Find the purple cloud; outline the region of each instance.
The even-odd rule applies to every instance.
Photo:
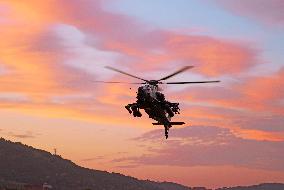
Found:
[[[36,135],[28,131],[22,134],[17,133],[17,134],[13,132],[8,132],[8,135],[16,138],[25,139],[30,138],[34,138],[38,135],[40,134],[38,134]]]
[[[170,137],[165,144],[161,143],[163,136],[163,130],[156,130],[148,132],[137,138],[134,140],[148,144],[148,150],[149,154],[143,155],[136,157],[129,157],[114,160],[119,163],[121,162],[131,164],[158,165],[171,165],[187,167],[194,166],[203,166],[230,165],[238,167],[242,167],[273,170],[284,170],[284,142],[278,142],[260,141],[243,139],[235,136],[229,129],[215,127],[197,126],[192,127],[178,128],[170,130]],[[153,145],[158,144],[158,147]]]
[[[100,156],[93,157],[91,158],[87,158],[81,159],[81,161],[86,162],[94,161],[103,160],[107,157],[105,156],[100,155]]]
[[[267,24],[272,25],[284,26],[284,1],[282,0],[249,0],[245,1],[225,0],[215,0],[217,3],[242,16],[247,16],[254,19],[258,20]]]
[[[29,98],[26,94],[20,93],[7,93],[4,92],[0,93],[0,102],[3,104],[8,104],[21,103],[25,103],[30,102],[30,96]]]

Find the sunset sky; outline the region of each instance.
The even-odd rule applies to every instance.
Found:
[[[264,182],[284,182],[284,0],[278,0],[41,0],[0,0],[0,136],[13,141],[18,141],[51,152],[56,148],[59,154],[81,166],[113,172],[117,172],[143,179],[175,182],[190,186],[220,187],[225,186],[248,185]],[[173,120],[186,122],[186,125],[172,128],[166,141],[162,126],[152,126],[152,122],[143,111],[143,118],[133,118],[123,106],[135,101],[137,85],[113,84],[109,85],[94,83],[95,80],[138,82],[138,80],[107,70],[103,66],[111,66],[148,79],[158,79],[186,65],[194,65],[193,69],[172,78],[167,81],[221,80],[221,83],[210,84],[162,86],[168,100],[180,103],[181,111]]]

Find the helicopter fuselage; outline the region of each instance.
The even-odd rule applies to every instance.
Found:
[[[157,98],[158,86],[156,85],[155,85],[148,84],[144,85],[138,88],[138,91],[140,90],[139,89],[144,91],[144,93],[149,95],[151,97],[155,99]],[[138,93],[140,92],[138,92],[136,92]]]
[[[144,109],[145,113],[147,113],[149,117],[157,121],[159,123],[152,123],[155,125],[164,125],[166,132],[166,137],[167,135],[168,129],[170,128],[172,124],[171,119],[175,114],[179,114],[179,110],[178,103],[172,103],[168,101],[166,101],[164,94],[161,93],[157,85],[147,84],[138,88],[137,95],[136,99],[137,97],[136,103],[126,105],[126,109],[130,112],[128,113],[133,113],[134,118],[135,117],[141,117],[142,115],[140,111],[140,109]]]

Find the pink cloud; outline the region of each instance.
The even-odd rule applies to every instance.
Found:
[[[30,81],[38,81],[38,77],[48,75],[47,81],[52,80],[52,83],[42,87],[42,93],[34,93],[44,97],[43,103],[52,104],[52,102],[47,102],[60,94],[64,97],[74,94],[87,93],[94,94],[100,103],[104,103],[113,108],[119,104],[127,103],[132,95],[119,87],[117,88],[102,87],[94,84],[90,81],[96,80],[96,74],[91,73],[89,68],[72,67],[76,64],[82,64],[80,55],[84,56],[84,51],[82,51],[82,46],[91,49],[97,49],[104,52],[111,53],[115,52],[122,56],[117,60],[117,67],[125,66],[129,68],[133,71],[140,70],[140,72],[162,68],[170,68],[175,67],[179,64],[183,65],[191,63],[199,67],[194,70],[204,75],[216,76],[241,73],[256,64],[257,52],[250,45],[231,40],[227,40],[210,36],[192,35],[183,35],[170,31],[153,29],[146,25],[134,20],[129,17],[105,11],[101,5],[102,1],[85,1],[83,3],[73,0],[66,2],[66,1],[36,1],[30,4],[24,4],[13,0],[10,5],[15,15],[22,19],[27,19],[24,23],[28,26],[33,23],[30,29],[25,31],[24,36],[20,30],[7,31],[9,37],[8,40],[12,40],[12,45],[21,47],[20,52],[24,52],[24,55],[18,55],[17,60],[25,60],[27,54],[40,59],[30,61],[26,61],[32,66],[36,63],[42,67],[38,67],[42,72],[34,72],[33,75],[29,74],[29,81],[21,82],[20,80],[15,80],[27,87]],[[64,37],[58,35],[57,31],[52,29],[59,24],[71,27],[81,33],[82,37],[79,42],[77,41],[73,44],[69,44]],[[241,94],[236,92],[229,93],[230,89],[225,89],[226,93],[216,93],[220,101],[223,97],[228,104],[235,103],[236,95]],[[78,109],[88,112],[89,103],[83,101],[78,104],[74,105],[70,103],[67,108],[74,106]],[[208,89],[199,97],[198,92],[195,98],[200,98],[211,103],[210,97],[205,97],[208,93],[214,97],[214,90]],[[17,68],[19,73],[29,72],[32,69]],[[65,63],[76,58],[78,58],[78,62],[75,61],[73,66]],[[95,65],[97,60],[87,59]],[[17,38],[22,37],[20,42],[13,40]],[[20,29],[22,25],[20,24],[14,28]],[[31,9],[36,11],[29,15]],[[31,87],[33,90],[39,89]],[[220,88],[219,91],[225,90]]]
[[[281,102],[284,98],[284,90],[280,87],[284,85],[284,70],[283,68],[278,71],[267,76],[262,76],[240,77],[239,78],[238,82],[235,82],[221,86],[192,86],[185,89],[182,93],[178,92],[179,97],[180,96],[186,100],[196,102],[205,102],[212,105],[230,108],[241,109],[257,112],[263,112],[267,113],[283,115],[284,108]],[[172,96],[176,96],[178,94],[173,94]]]
[[[225,0],[214,0],[219,4],[220,4],[225,7],[242,16],[247,16],[265,23],[270,25],[274,25],[283,26],[284,22],[284,2],[281,0],[249,0],[245,1]]]
[[[190,63],[199,66],[198,71],[206,75],[212,75],[214,76],[226,74],[233,74],[241,72],[256,64],[256,52],[250,45],[208,36],[194,35],[181,35],[171,31],[163,30],[156,30],[131,18],[126,16],[105,11],[102,7],[101,1],[84,1],[84,3],[72,0],[67,3],[63,0],[55,3],[53,1],[36,3],[33,5],[23,5],[26,9],[33,8],[33,10],[37,10],[36,14],[42,15],[39,18],[46,20],[39,20],[40,24],[62,23],[76,27],[78,29],[86,35],[85,43],[105,51],[112,51],[120,53],[126,57],[124,65],[131,67],[134,65],[141,70],[147,70],[155,65],[155,68],[178,62],[182,65]],[[50,47],[58,45],[57,43],[53,44],[47,41]],[[39,49],[46,44],[39,43]]]
[[[263,141],[247,140],[237,137],[229,130],[216,127],[196,126],[192,126],[192,127],[178,128],[171,129],[170,138],[164,146],[160,144],[161,138],[162,130],[154,130],[145,134],[133,140],[135,140],[147,145],[149,154],[136,157],[123,158],[114,160],[119,163],[124,162],[132,164],[159,165],[181,166],[185,167],[192,166],[214,166],[229,165],[238,167],[242,167],[258,169],[277,170],[283,171],[282,163],[284,158],[283,146],[283,142],[273,142]],[[155,146],[155,142],[160,145]]]

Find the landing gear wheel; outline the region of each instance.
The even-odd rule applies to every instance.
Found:
[[[131,107],[132,106],[129,105],[125,106],[125,107],[129,113],[130,114],[132,114]]]

